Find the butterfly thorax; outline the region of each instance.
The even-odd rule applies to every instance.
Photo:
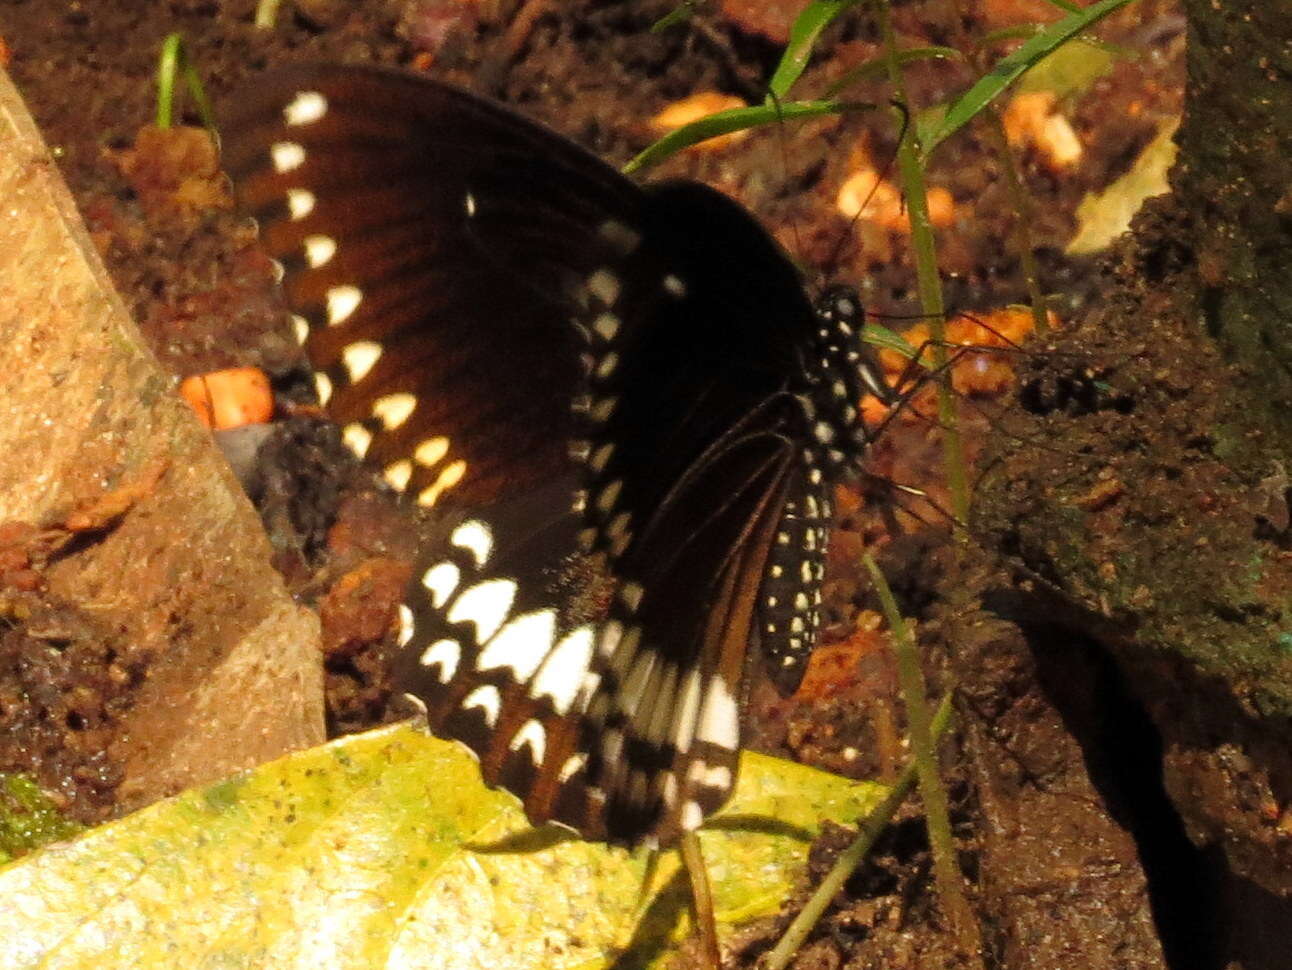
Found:
[[[815,305],[817,327],[811,347],[806,353],[795,392],[805,424],[803,439],[807,444],[803,460],[809,469],[819,468],[827,480],[844,477],[857,467],[870,440],[870,434],[859,413],[858,403],[868,392],[887,400],[893,394],[884,382],[876,360],[862,340],[863,309],[856,291],[846,286],[832,286],[822,293]]]

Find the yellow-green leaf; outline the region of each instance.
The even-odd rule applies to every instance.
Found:
[[[1176,147],[1172,139],[1179,122],[1178,118],[1164,122],[1153,139],[1145,148],[1127,173],[1114,181],[1102,191],[1089,193],[1079,203],[1076,212],[1078,226],[1076,234],[1066,247],[1067,255],[1088,255],[1104,249],[1128,229],[1132,218],[1146,199],[1169,191],[1168,172],[1175,159]]]
[[[1115,54],[1106,46],[1086,37],[1075,37],[1065,43],[1023,75],[1017,86],[1017,92],[1049,91],[1060,99],[1080,95],[1089,89],[1102,77],[1113,70]]]
[[[51,970],[145,970],[180,967],[259,968],[490,968],[601,968],[632,939],[645,857],[564,837],[554,828],[531,830],[514,797],[482,787],[475,763],[464,751],[404,723],[289,756],[209,788],[193,790],[0,869],[0,967]],[[824,817],[851,823],[882,797],[883,789],[774,759],[746,754],[736,797],[701,836],[723,926],[775,910],[802,873],[808,843]],[[686,929],[674,919],[686,901],[672,853],[663,862],[654,884],[667,887],[649,903],[650,921],[635,941],[658,960],[664,938],[676,939]]]

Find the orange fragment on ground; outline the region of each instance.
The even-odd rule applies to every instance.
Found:
[[[180,394],[189,404],[206,427],[218,430],[225,430],[251,424],[268,422],[273,412],[273,397],[268,378],[258,367],[244,367],[217,371],[185,378],[180,386]]]
[[[808,700],[831,696],[859,682],[858,664],[862,657],[886,648],[888,640],[887,632],[865,623],[856,628],[849,638],[841,643],[818,647],[810,656],[803,680],[794,696],[799,700]]]
[[[1007,390],[1014,381],[1013,352],[1035,326],[1030,308],[1013,306],[983,314],[962,314],[951,319],[945,327],[944,338],[952,376],[952,386],[960,394],[997,395]],[[886,380],[892,385],[911,375],[909,358],[894,350],[877,348],[879,358]],[[905,331],[902,336],[920,356],[919,362],[924,373],[933,364],[933,356],[927,345],[931,339],[928,323],[919,323]],[[885,416],[887,408],[877,398],[867,396],[861,403],[863,417],[870,427]],[[926,414],[921,402],[904,401],[903,407],[917,414]],[[1056,330],[1061,325],[1058,316],[1050,310],[1047,315],[1048,327]],[[1006,353],[994,353],[992,349],[1003,349]]]
[[[836,209],[848,219],[859,217],[893,231],[908,234],[910,230],[910,221],[900,191],[896,185],[879,177],[878,172],[872,168],[866,167],[856,171],[845,180],[836,197]],[[954,221],[955,215],[954,199],[948,190],[938,185],[927,188],[926,195],[930,221],[936,227],[946,227]]]
[[[665,134],[718,112],[745,107],[745,102],[738,97],[717,92],[701,92],[670,104],[651,119],[650,126],[660,134]],[[708,139],[693,146],[687,150],[704,151],[716,151],[724,149],[747,136],[748,130],[742,130]]]
[[[1058,111],[1055,95],[1049,91],[1022,92],[1013,98],[1003,113],[1002,119],[1010,145],[1017,147],[1033,145],[1048,168],[1056,173],[1074,166],[1082,158],[1083,148],[1077,135],[1064,115]]]

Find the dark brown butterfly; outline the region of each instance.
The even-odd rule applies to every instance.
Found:
[[[860,340],[861,309],[853,293],[832,289],[813,307],[790,261],[742,207],[701,184],[678,181],[639,186],[561,136],[477,96],[416,75],[369,67],[302,67],[273,74],[245,93],[232,110],[224,150],[227,167],[284,273],[284,286],[323,399],[355,453],[381,468],[388,483],[426,510],[432,522],[403,611],[398,684],[425,703],[433,730],[465,742],[479,757],[485,779],[517,793],[534,823],[556,819],[588,837],[623,844],[669,844],[719,806],[733,788],[740,737],[739,714],[751,639],[757,640],[781,689],[793,689],[816,633],[832,485],[856,467],[869,438],[855,406],[865,390],[888,394]]]

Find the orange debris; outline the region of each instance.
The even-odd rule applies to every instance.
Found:
[[[859,212],[863,219],[893,231],[904,233],[910,233],[910,221],[899,188],[891,182],[880,178],[878,172],[869,166],[856,171],[845,180],[836,197],[836,207],[841,214],[850,219],[857,217]],[[955,217],[954,199],[947,189],[937,186],[927,188],[926,197],[931,223],[938,228],[951,225]]]
[[[650,120],[651,127],[662,135],[716,113],[731,109],[745,107],[745,102],[737,97],[713,91],[698,93],[670,104]],[[693,146],[687,150],[704,151],[716,151],[724,149],[747,136],[746,129],[708,139]]]
[[[1070,168],[1081,159],[1083,151],[1079,138],[1064,115],[1057,110],[1055,94],[1048,91],[1034,91],[1017,94],[1004,111],[1002,119],[1010,145],[1017,147],[1034,146],[1047,167],[1054,173]]]
[[[1013,362],[1009,353],[992,353],[993,349],[1013,350],[1033,330],[1034,320],[1030,308],[1013,306],[981,315],[962,314],[948,321],[944,334],[954,389],[961,394],[995,395],[1004,392],[1014,380]],[[910,358],[893,350],[876,348],[886,381],[894,385],[905,376],[910,377]],[[931,339],[928,323],[917,323],[902,335],[914,351],[920,354],[917,371],[926,371],[932,364],[932,355],[927,345]],[[882,419],[887,409],[882,402],[868,395],[861,403],[863,417],[870,426]],[[1047,324],[1054,330],[1060,326],[1059,318],[1050,310]],[[904,406],[918,413],[924,413],[918,400]]]
[[[221,430],[269,421],[273,411],[273,399],[268,378],[258,367],[245,367],[217,371],[188,377],[180,384],[180,394],[189,404],[206,427]]]

